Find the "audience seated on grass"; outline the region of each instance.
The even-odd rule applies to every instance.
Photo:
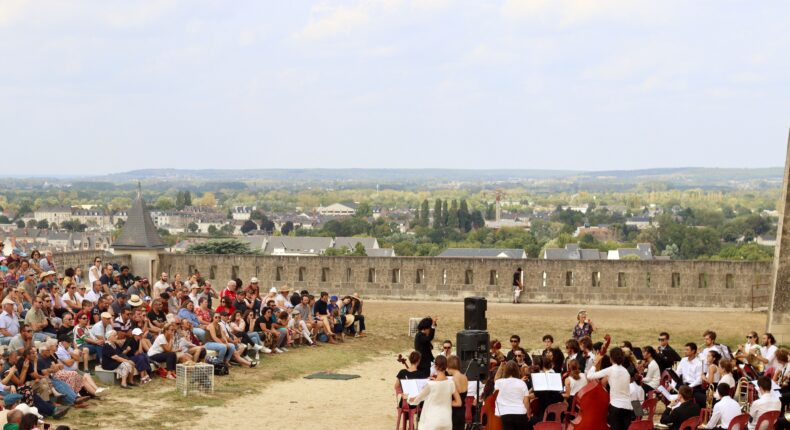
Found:
[[[128,267],[96,257],[90,267],[58,267],[49,251],[41,258],[35,250],[29,257],[19,250],[4,258],[8,268],[0,290],[0,346],[3,368],[0,389],[9,423],[19,423],[28,416],[61,418],[72,408],[82,408],[97,397],[108,394],[112,387],[99,387],[91,374],[108,374],[122,388],[143,390],[155,376],[168,383],[176,378],[176,364],[220,361],[230,366],[257,367],[259,362],[265,367],[266,354],[294,352],[293,347],[318,344],[318,338],[334,342],[337,335],[365,336],[362,302],[357,295],[345,297],[333,314],[327,310],[328,293],[321,293],[319,302],[313,302],[308,291],[299,292],[297,306],[292,305],[289,286],[284,286],[261,298],[258,278],[252,278],[246,288],[242,280],[229,280],[219,294],[198,272],[187,275],[163,273],[152,286],[147,279],[134,276]]]

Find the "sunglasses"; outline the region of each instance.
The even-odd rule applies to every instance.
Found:
[[[750,335],[749,335],[745,337],[747,338],[745,339],[751,339],[754,337]]]

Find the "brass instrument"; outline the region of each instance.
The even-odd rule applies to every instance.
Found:
[[[712,410],[713,403],[714,397],[716,390],[712,383],[711,383],[706,391],[706,408]]]
[[[752,399],[751,399],[749,387],[750,382],[747,378],[743,377],[738,380],[736,385],[736,389],[733,398],[740,404],[742,409],[744,413],[748,413]]]
[[[758,373],[763,373],[765,364],[757,358],[762,357],[759,347],[753,349],[753,352],[749,352],[747,356],[747,360],[750,365],[755,368]]]

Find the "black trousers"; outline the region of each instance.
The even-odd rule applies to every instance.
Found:
[[[150,361],[159,363],[164,362],[166,363],[166,369],[169,371],[176,371],[176,365],[177,357],[175,352],[163,352],[150,356],[149,359]]]
[[[507,415],[503,415],[500,417],[502,422],[502,430],[528,430],[532,427],[529,425],[529,421],[526,414],[509,414]]]
[[[627,430],[629,426],[633,419],[633,410],[618,408],[611,405],[609,407],[608,421],[611,430]]]

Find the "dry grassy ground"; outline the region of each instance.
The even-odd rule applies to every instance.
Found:
[[[256,422],[262,425],[293,416],[298,410],[299,422],[312,423],[338,412],[337,407],[354,405],[352,412],[343,412],[344,419],[365,420],[360,429],[391,428],[394,420],[394,398],[392,390],[395,374],[401,366],[393,359],[398,352],[408,352],[412,342],[407,336],[408,317],[439,316],[436,343],[444,339],[454,339],[463,322],[462,303],[406,302],[371,302],[364,304],[370,336],[364,339],[351,339],[340,345],[325,345],[318,348],[300,348],[288,353],[265,357],[257,369],[231,368],[231,376],[215,378],[215,395],[184,398],[174,392],[174,383],[157,379],[146,387],[125,391],[115,388],[102,401],[94,401],[89,408],[71,411],[63,422],[82,429],[230,428]],[[611,333],[615,342],[630,340],[636,345],[656,344],[657,332],[665,330],[671,333],[671,344],[677,347],[688,341],[701,343],[702,331],[711,327],[718,332],[720,340],[731,345],[741,342],[748,330],[764,331],[766,314],[731,310],[590,306],[587,313],[598,327],[595,339]],[[512,333],[520,334],[525,348],[539,348],[543,334],[552,333],[557,341],[568,338],[579,306],[489,304],[488,321],[491,336],[506,341]],[[338,369],[363,376],[353,381],[317,381],[300,379],[305,375],[318,371]]]

